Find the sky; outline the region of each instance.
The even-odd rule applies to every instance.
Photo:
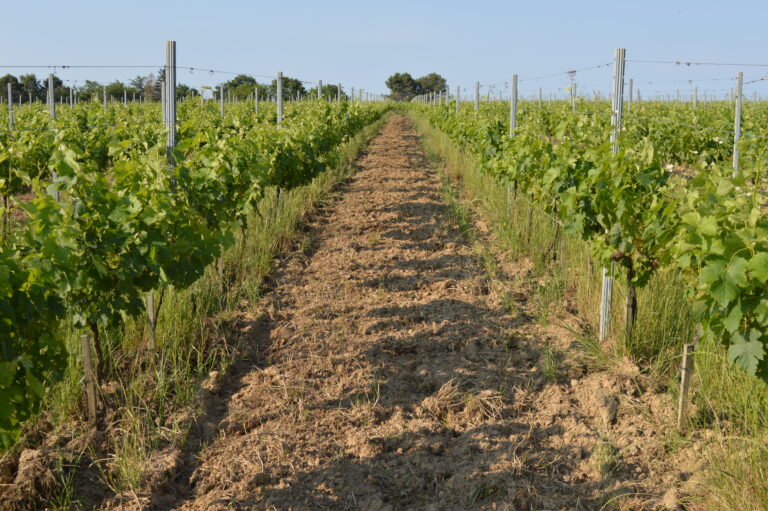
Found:
[[[518,74],[520,95],[567,93],[568,70],[579,70],[574,77],[579,93],[607,92],[611,86],[614,48],[626,48],[626,74],[646,98],[658,94],[687,94],[696,85],[700,93],[725,94],[734,86],[737,70],[745,73],[745,95],[768,95],[768,60],[767,2],[756,0],[727,2],[706,0],[676,1],[470,1],[391,0],[387,2],[232,1],[226,2],[135,0],[131,2],[77,1],[65,4],[43,0],[35,3],[11,2],[4,6],[0,47],[12,50],[0,52],[0,74],[34,73],[44,77],[53,69],[12,67],[56,65],[56,74],[64,80],[126,81],[138,74],[146,74],[164,65],[165,40],[176,40],[178,66],[257,75],[257,80],[267,82],[278,72],[310,82],[338,83],[376,93],[386,93],[385,79],[394,72],[410,72],[415,78],[434,71],[445,77],[452,91],[458,86],[472,94],[476,80],[482,84],[482,92],[506,92],[512,73]],[[191,86],[214,85],[229,80],[233,75],[181,69],[176,79]],[[638,60],[754,64],[766,66],[684,65],[634,62]],[[140,68],[60,68],[64,65],[148,66]]]

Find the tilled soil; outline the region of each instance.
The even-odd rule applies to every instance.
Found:
[[[394,115],[358,162],[359,169],[335,202],[310,221],[301,249],[285,258],[273,277],[274,287],[244,332],[252,353],[228,376],[212,375],[205,387],[208,419],[200,428],[202,441],[147,501],[162,509],[435,509],[597,509],[608,502],[607,508],[644,509],[678,505],[678,488],[696,468],[686,468],[687,453],[677,454],[675,469],[656,424],[669,418],[669,403],[629,364],[610,373],[591,373],[567,353],[573,338],[562,328],[538,326],[529,313],[525,295],[503,279],[493,282],[453,219],[442,193],[439,173],[425,156],[417,133],[406,116]]]

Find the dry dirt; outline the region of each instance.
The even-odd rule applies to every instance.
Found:
[[[607,509],[677,509],[698,466],[693,455],[667,443],[662,426],[671,420],[669,398],[655,391],[630,362],[610,372],[590,372],[572,348],[573,339],[567,328],[538,326],[517,278],[492,281],[476,256],[475,246],[462,235],[443,197],[439,172],[424,154],[419,136],[406,116],[394,115],[358,162],[359,170],[343,188],[337,200],[311,220],[300,248],[282,260],[260,309],[242,323],[249,350],[227,375],[212,374],[200,394],[204,410],[196,438],[185,448],[155,454],[145,492],[106,502],[105,507],[193,510],[268,509],[459,510],[463,509],[568,510]],[[503,301],[514,297],[514,307]]]

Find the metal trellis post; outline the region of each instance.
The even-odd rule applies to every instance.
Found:
[[[740,156],[738,144],[740,139],[741,131],[742,102],[743,100],[743,72],[738,72],[737,76],[736,103],[734,130],[733,166],[733,172],[734,178],[739,172],[739,158]]]
[[[613,85],[612,100],[612,114],[611,118],[612,130],[610,139],[614,153],[618,153],[619,149],[618,141],[621,131],[623,100],[624,77],[625,61],[625,49],[619,47],[615,52]],[[602,284],[599,331],[599,339],[601,342],[605,340],[609,333],[613,284],[613,263],[611,263],[610,274],[608,268],[603,267],[602,278]]]
[[[8,107],[8,111],[9,129],[14,129],[14,117],[13,113],[12,94],[12,83],[8,81],[7,85]]]
[[[693,111],[695,112],[697,111],[698,97],[698,87],[694,87],[693,96]]]
[[[282,124],[283,118],[283,73],[278,71],[276,80],[277,104],[277,127],[280,128]]]
[[[511,82],[510,105],[510,118],[509,135],[510,137],[514,136],[516,128],[516,121],[518,102],[518,75],[513,73]]]
[[[225,109],[224,102],[225,89],[224,84],[220,85],[220,117],[224,119],[224,113]]]
[[[166,48],[165,87],[165,92],[167,107],[167,116],[166,120],[167,138],[166,142],[168,162],[171,167],[175,167],[175,162],[173,153],[176,143],[176,41],[166,41]]]
[[[54,84],[54,75],[49,73],[48,82],[48,88],[47,92],[48,96],[47,99],[49,107],[50,118],[55,121],[56,120],[56,116]]]
[[[456,109],[456,114],[458,114],[460,109],[460,86],[456,85],[456,97],[455,99],[456,103],[455,107]]]

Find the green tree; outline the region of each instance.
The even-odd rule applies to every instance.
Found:
[[[322,98],[327,100],[329,97],[334,101],[336,100],[339,86],[334,84],[323,84],[321,92]],[[315,86],[308,89],[308,95],[313,98],[317,98],[317,87]],[[342,99],[346,99],[348,96],[342,91]]]
[[[42,97],[42,88],[40,83],[37,79],[35,74],[26,74],[19,77],[24,96],[24,101],[28,100],[30,93],[33,100],[37,99]]]
[[[223,84],[226,94],[233,98],[240,100],[244,100],[250,98],[254,90],[260,90],[260,94],[263,95],[264,85],[258,84],[253,77],[246,75],[237,75],[235,78]],[[214,99],[220,99],[221,84],[213,89],[213,95]]]
[[[124,92],[128,92],[126,86],[121,82],[116,80],[106,86],[107,98],[113,98],[116,100],[122,101]]]
[[[144,86],[144,97],[151,100],[159,101],[162,97],[162,93],[161,89],[165,79],[165,69],[160,67],[156,78],[151,72],[146,78]]]
[[[224,84],[227,89],[235,89],[243,85],[247,85],[252,87],[256,85],[256,81],[253,77],[246,75],[237,75],[237,76]]]
[[[88,101],[101,98],[100,97],[102,89],[102,85],[97,82],[90,80],[86,80],[84,85],[78,88],[78,94],[79,100],[84,101]]]
[[[283,79],[283,99],[290,99],[295,98],[297,93],[301,95],[306,94],[306,90],[302,82],[297,79],[284,76]],[[267,93],[272,96],[276,96],[277,92],[277,80],[274,79],[267,90]]]
[[[69,98],[71,87],[67,86],[63,84],[56,86],[54,90],[55,92],[55,97],[56,101],[61,101],[68,102]]]
[[[446,80],[440,75],[434,72],[417,79],[416,81],[418,85],[418,94],[422,94],[430,92],[441,92],[446,90],[447,84]]]
[[[130,80],[129,83],[130,88],[138,93],[144,89],[145,83],[149,77],[140,76],[142,75],[137,75],[134,79]]]
[[[0,78],[0,97],[2,97],[5,103],[7,99],[7,87],[10,82],[12,89],[12,94],[15,101],[18,96],[22,93],[22,85],[16,77],[7,73],[6,75]]]
[[[387,78],[385,84],[391,91],[390,96],[393,100],[400,101],[408,101],[416,95],[418,94],[419,88],[417,81],[408,73],[396,73]]]
[[[325,98],[331,97],[335,101],[337,97],[338,89],[339,89],[338,85],[328,84],[327,85],[323,85],[322,89],[322,93]],[[342,99],[345,100],[348,98],[347,94],[343,92],[342,88]]]
[[[184,99],[189,96],[199,96],[199,92],[195,89],[185,84],[177,84],[176,90],[176,94],[177,100]]]

